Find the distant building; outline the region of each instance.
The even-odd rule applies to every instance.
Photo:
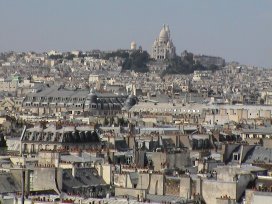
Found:
[[[90,74],[89,77],[89,83],[93,83],[97,82],[101,80],[102,76],[97,74]]]
[[[219,57],[212,56],[200,55],[194,55],[193,58],[195,63],[199,63],[205,66],[208,66],[215,65],[219,67],[221,67],[225,66],[225,60],[223,58]]]
[[[137,45],[133,40],[131,43],[130,49],[131,47],[131,50],[136,50],[137,49]]]
[[[21,148],[20,152],[25,155],[36,155],[39,151],[44,150],[52,150],[56,151],[62,149],[68,150],[75,149],[82,150],[80,149],[98,148],[101,146],[99,137],[96,133],[93,128],[87,126],[85,127],[73,127],[75,126],[62,127],[52,126],[45,128],[38,126],[30,128],[23,130],[21,138]]]
[[[19,85],[21,81],[21,77],[19,75],[15,74],[13,75],[8,78],[0,78],[0,91],[9,92],[16,92]]]
[[[194,81],[198,81],[202,80],[211,79],[212,73],[213,72],[209,70],[205,70],[201,71],[198,70],[194,71],[193,79]]]
[[[29,93],[25,98],[22,104],[22,111],[30,113],[41,116],[48,115],[58,115],[64,113],[74,115],[79,115],[83,114],[90,115],[114,115],[121,112],[122,107],[123,107],[128,96],[122,95],[118,95],[106,93],[101,94],[97,93],[96,95],[93,90],[90,92],[86,90],[71,90],[63,88],[50,87],[36,93]]]
[[[166,59],[170,59],[174,57],[175,55],[175,47],[170,37],[170,31],[169,27],[164,25],[161,31],[160,32],[159,36],[154,42],[152,46],[151,57],[155,59],[165,60]]]

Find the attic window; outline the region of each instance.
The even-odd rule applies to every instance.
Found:
[[[239,161],[240,159],[240,155],[238,153],[234,153],[233,156],[233,160],[235,161]]]

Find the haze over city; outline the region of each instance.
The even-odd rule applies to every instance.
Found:
[[[121,1],[79,1],[81,2],[67,0],[53,1],[20,1],[0,1],[0,8],[0,52],[11,51],[34,51],[43,52],[51,50],[67,51],[72,50],[90,50],[94,49],[109,50],[129,48],[132,39],[144,49],[150,51],[150,46],[162,25],[167,23],[171,28],[171,35],[178,53],[187,50],[199,54],[205,54],[223,57],[228,61],[238,61],[239,63],[264,67],[272,67],[272,45],[271,41],[272,31],[272,2],[268,0],[262,0],[220,1],[216,0],[200,1],[195,0],[191,1],[176,0],[168,1],[155,0]]]
[[[113,0],[81,1],[61,0],[0,0],[0,204],[197,204],[272,204],[272,33],[272,0],[164,0]]]

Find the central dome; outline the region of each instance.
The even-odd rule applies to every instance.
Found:
[[[161,31],[160,30],[159,39],[161,41],[168,41],[169,39],[169,35],[168,30],[165,25],[164,25]]]

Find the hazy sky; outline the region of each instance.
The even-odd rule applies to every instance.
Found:
[[[160,0],[72,0],[4,0],[0,0],[0,51],[48,51],[53,49],[59,51],[100,49],[105,50],[121,48],[129,48],[132,40],[149,51],[154,40],[158,35],[163,24],[169,24],[173,41],[179,54],[185,49],[194,53],[221,56],[228,60],[238,61],[242,63],[268,67],[272,67],[272,0]]]

